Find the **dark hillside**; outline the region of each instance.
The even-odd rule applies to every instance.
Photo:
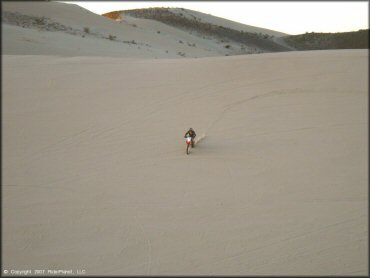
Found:
[[[360,30],[356,32],[330,33],[309,33],[284,37],[285,42],[289,45],[299,50],[309,50],[332,49],[369,49],[369,28],[364,30]]]

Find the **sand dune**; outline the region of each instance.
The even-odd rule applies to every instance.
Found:
[[[3,152],[2,207],[2,270],[72,270],[84,270],[89,275],[368,275],[368,50],[349,50],[290,52],[240,56],[169,59],[149,59],[145,48],[114,48],[109,40],[89,37],[84,45],[77,36],[60,32],[41,31],[3,24],[4,34],[2,109]],[[198,133],[196,147],[186,156],[183,135],[190,126]],[[77,29],[79,23],[62,19],[69,15],[60,10],[52,18]],[[100,31],[112,24],[108,19],[102,19]],[[25,36],[28,44],[16,44]]]
[[[194,274],[293,275],[367,274],[367,259],[367,51],[348,50],[256,55],[236,57],[172,60],[132,60],[112,58],[63,58],[43,56],[3,56],[3,174],[3,268],[86,269],[88,274],[190,275]],[[207,136],[186,156],[183,133],[190,127]]]
[[[76,5],[53,2],[3,2],[3,31],[4,35],[3,54],[26,55],[30,54],[38,55],[87,56],[128,57],[145,58],[176,58],[189,57],[194,58],[233,55],[244,53],[258,53],[264,51],[254,45],[247,46],[233,41],[223,42],[215,37],[201,36],[152,20],[134,18],[126,15],[121,22],[116,22],[103,16],[96,15]],[[230,22],[209,16],[206,20],[213,19],[212,23],[231,27]],[[250,26],[235,23],[235,28],[249,30]]]

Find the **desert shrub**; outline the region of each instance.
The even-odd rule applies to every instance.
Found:
[[[46,18],[44,17],[40,17],[42,18],[35,18],[35,23],[38,25],[45,25],[46,23]]]
[[[232,46],[228,45],[225,45],[225,48],[230,48]]]
[[[90,33],[90,31],[89,27],[84,27],[84,32],[86,33]]]
[[[109,37],[108,35],[109,40],[115,40],[116,38],[117,37],[110,34]]]

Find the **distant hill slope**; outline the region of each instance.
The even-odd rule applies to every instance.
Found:
[[[173,16],[183,17],[187,19],[192,20],[199,21],[204,23],[208,23],[213,25],[220,26],[238,31],[253,33],[257,33],[266,34],[270,36],[280,37],[290,35],[288,34],[263,28],[243,24],[208,14],[203,13],[192,10],[181,8],[149,8],[147,9],[140,9],[128,10],[114,11],[102,15],[109,17],[113,19],[118,19],[125,15],[129,14],[137,17],[151,19],[155,19],[161,21],[164,19],[157,15],[163,16],[165,12],[170,16],[175,17]],[[170,24],[172,22],[165,22]]]
[[[277,43],[272,42],[271,35],[259,33],[246,33],[240,29],[236,30],[229,28],[233,23],[225,20],[225,25],[200,25],[210,32],[201,35],[195,30],[181,28],[155,20],[124,15],[122,19],[116,14],[112,13],[110,17],[98,15],[76,5],[51,1],[19,2],[6,1],[2,3],[3,54],[22,55],[46,55],[79,56],[92,56],[142,58],[195,58],[240,55],[268,52],[285,51],[286,47],[281,48]],[[197,12],[187,11],[187,17],[191,17]],[[177,18],[181,18],[176,10],[172,13]],[[199,19],[199,15],[193,16]]]
[[[175,9],[167,8],[148,8],[146,9],[138,9],[117,11],[113,11],[102,15],[115,20],[123,19],[128,16],[137,18],[155,20],[170,26],[184,30],[200,37],[208,37],[224,42],[231,41],[241,45],[245,48],[251,47],[256,49],[260,49],[261,52],[270,52],[289,51],[290,49],[283,45],[277,43],[273,38],[278,35],[279,37],[285,34],[265,29],[249,26],[197,12],[179,8]],[[230,46],[225,45],[228,49]]]
[[[299,50],[312,50],[335,49],[365,49],[369,48],[369,29],[365,29],[354,32],[330,33],[309,33],[298,35],[287,36],[282,38],[287,44]]]

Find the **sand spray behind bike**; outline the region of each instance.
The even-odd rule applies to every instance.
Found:
[[[203,140],[206,136],[206,134],[204,133],[196,139],[194,143],[196,144],[194,145],[196,145]]]

